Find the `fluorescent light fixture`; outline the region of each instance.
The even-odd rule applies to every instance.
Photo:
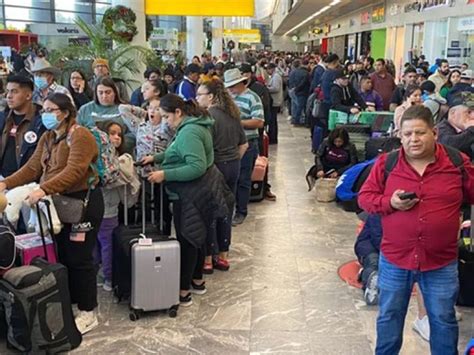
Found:
[[[322,8],[312,15],[307,18],[291,29],[284,34],[286,36],[297,29],[302,26],[329,9],[333,6],[338,4],[343,0],[333,0],[330,4]]]

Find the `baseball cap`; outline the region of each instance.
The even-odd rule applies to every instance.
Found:
[[[459,93],[454,95],[450,102],[449,103],[449,107],[451,108],[457,106],[465,106],[472,110],[473,108],[474,110],[474,93],[468,92],[461,92]]]
[[[240,67],[240,69],[239,67],[241,73],[253,73],[252,66],[248,63],[242,63]]]
[[[349,76],[344,70],[340,69],[336,71],[335,79],[343,78],[347,78],[348,80]]]
[[[466,69],[466,70],[462,72],[460,77],[462,78],[460,79],[472,79],[474,78],[473,71],[469,69]]]

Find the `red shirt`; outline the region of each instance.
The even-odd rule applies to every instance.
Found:
[[[464,154],[465,177],[463,180],[461,170],[454,166],[442,145],[436,144],[436,161],[428,165],[422,177],[406,160],[403,149],[401,149],[397,164],[384,182],[384,174],[386,154],[382,155],[376,162],[367,180],[361,189],[358,199],[359,205],[369,213],[380,214],[382,218],[383,235],[381,249],[385,257],[393,264],[403,269],[425,271],[434,270],[447,265],[457,259],[458,248],[457,244],[460,224],[460,208],[464,198],[471,204],[474,200],[474,167]],[[399,211],[392,208],[390,202],[393,192],[398,189],[408,192],[415,192],[420,200],[413,208],[407,211]]]

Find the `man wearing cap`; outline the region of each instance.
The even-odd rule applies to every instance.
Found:
[[[455,96],[462,92],[469,92],[474,93],[474,89],[472,86],[472,79],[474,78],[474,74],[473,71],[468,69],[461,73],[460,82],[459,82],[453,86],[451,90],[449,92],[446,98],[449,106],[451,102]]]
[[[93,78],[90,79],[88,84],[95,92],[95,87],[100,78],[108,76],[111,76],[109,64],[108,60],[101,58],[97,58],[92,62],[92,67],[94,74]],[[123,79],[112,78],[114,82],[117,87],[121,101],[122,100],[128,103],[129,99],[129,95],[125,83]]]
[[[278,124],[277,119],[278,113],[283,102],[283,80],[280,74],[276,71],[277,65],[274,63],[270,63],[266,65],[266,70],[270,78],[270,79],[267,85],[269,91],[271,95],[272,101],[271,113],[270,120],[268,126],[269,144],[278,144]]]
[[[367,105],[358,92],[353,87],[349,80],[349,76],[341,69],[339,69],[336,74],[336,76],[330,92],[331,97],[330,97],[332,105],[331,106],[332,109],[350,114],[357,114],[361,111],[367,109]]]
[[[30,71],[34,74],[34,83],[35,87],[33,95],[33,102],[41,106],[42,106],[44,101],[47,96],[53,93],[62,93],[68,95],[71,99],[73,101],[71,94],[67,88],[56,83],[55,76],[59,75],[60,71],[56,68],[51,65],[46,59],[37,57]]]
[[[241,161],[241,166],[236,197],[236,209],[232,224],[237,225],[243,223],[246,217],[248,212],[247,208],[249,200],[251,188],[251,177],[257,157],[259,153],[258,141],[259,137],[258,129],[264,127],[264,114],[262,102],[256,93],[246,87],[247,77],[243,76],[238,68],[234,68],[226,71],[224,74],[224,85],[230,92],[241,113],[241,123],[244,129],[248,142],[249,146]]]
[[[438,142],[451,146],[465,153],[470,156],[472,161],[474,152],[472,150],[474,146],[474,93],[460,93],[453,97],[451,102],[447,120],[443,120],[437,125],[438,131]]]
[[[197,83],[198,83],[201,71],[201,67],[196,64],[189,64],[186,68],[184,73],[184,77],[182,81],[177,85],[174,92],[186,101],[191,100],[196,98]]]

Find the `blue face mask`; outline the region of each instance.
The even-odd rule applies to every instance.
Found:
[[[48,86],[48,82],[46,78],[45,77],[35,76],[34,77],[34,83],[37,88],[41,90],[47,88]]]
[[[43,125],[49,130],[51,130],[55,129],[59,126],[60,120],[59,122],[55,114],[51,112],[44,112],[41,117]]]

